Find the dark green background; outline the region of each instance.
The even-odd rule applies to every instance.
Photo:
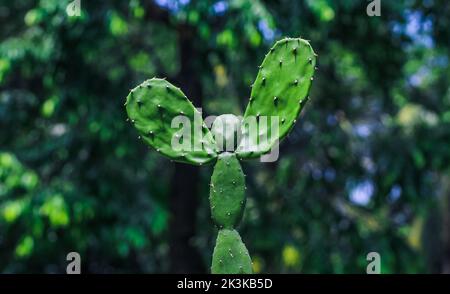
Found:
[[[318,55],[319,69],[312,87],[311,99],[292,132],[282,145],[280,159],[270,165],[256,161],[243,163],[248,187],[248,200],[244,219],[239,229],[253,259],[256,273],[365,273],[367,252],[380,252],[383,273],[450,272],[450,100],[449,79],[450,4],[447,0],[399,1],[381,0],[381,17],[367,17],[367,1],[287,0],[226,1],[162,0],[101,1],[81,0],[81,16],[69,17],[65,11],[68,1],[0,0],[0,273],[65,272],[67,252],[74,251],[81,253],[83,273],[115,273],[208,272],[216,233],[209,216],[208,186],[212,165],[199,168],[173,163],[151,151],[139,141],[135,129],[125,121],[124,100],[130,88],[153,76],[164,77],[181,88],[204,114],[244,113],[253,80],[264,55],[276,40],[286,36],[308,38]]]

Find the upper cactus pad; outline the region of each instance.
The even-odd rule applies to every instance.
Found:
[[[316,63],[316,55],[308,41],[298,38],[287,38],[277,42],[270,50],[260,67],[257,77],[252,87],[251,95],[244,117],[242,127],[242,138],[241,143],[237,150],[238,154],[241,158],[248,158],[257,157],[269,151],[277,141],[286,136],[294,124],[308,97],[309,90],[312,82]],[[256,120],[258,127],[257,135],[250,132],[247,124],[251,119]],[[277,123],[279,131],[277,136],[270,136],[275,129],[273,123]],[[267,128],[259,121],[262,116],[267,117]],[[270,120],[272,116],[278,117],[278,122]],[[267,142],[263,143],[261,139],[267,136]]]
[[[217,157],[217,148],[214,140],[210,132],[204,123],[200,113],[187,98],[181,90],[163,79],[158,79],[154,78],[144,82],[132,90],[127,97],[125,104],[129,119],[139,132],[140,136],[146,143],[154,148],[162,154],[176,161],[199,165],[209,162]],[[181,125],[186,128],[187,132],[180,132],[181,126],[173,120],[177,116],[183,117],[191,126]],[[182,144],[187,139],[190,147],[186,149],[174,148],[173,143],[174,140]],[[194,120],[197,120],[200,135],[195,135]]]

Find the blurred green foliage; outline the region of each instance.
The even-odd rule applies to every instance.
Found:
[[[170,187],[177,184],[173,177],[175,165],[147,149],[137,138],[136,132],[125,122],[124,99],[130,89],[149,77],[158,76],[176,80],[184,75],[195,76],[202,88],[204,111],[209,114],[242,113],[259,64],[274,41],[284,36],[301,36],[309,40],[319,56],[319,70],[312,89],[311,101],[290,136],[281,146],[281,157],[275,164],[244,163],[248,185],[248,204],[240,232],[252,255],[255,272],[365,273],[366,254],[372,250],[381,253],[382,273],[440,272],[450,268],[450,173],[450,72],[449,68],[450,4],[443,0],[416,0],[382,1],[382,17],[367,17],[365,1],[346,0],[294,1],[255,0],[205,1],[181,0],[81,1],[81,16],[67,16],[67,1],[37,0],[0,0],[0,272],[65,272],[67,252],[76,251],[82,255],[83,272],[169,272],[168,234],[171,215],[168,203]],[[211,168],[201,169],[201,178],[196,233],[191,240],[208,266],[215,234],[210,221],[207,197]],[[197,57],[182,59],[181,39],[189,41]],[[195,71],[183,72],[182,62],[192,63]]]

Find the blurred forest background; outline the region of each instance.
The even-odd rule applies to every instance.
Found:
[[[445,0],[381,0],[381,17],[367,17],[365,0],[280,0],[197,0],[179,0],[81,1],[81,16],[68,16],[65,9],[69,1],[35,0],[0,0],[0,273],[65,273],[67,252],[80,252],[83,273],[128,273],[207,272],[217,232],[209,219],[208,188],[212,165],[200,168],[174,163],[147,148],[137,137],[137,131],[127,123],[123,102],[130,88],[153,76],[164,77],[181,88],[205,114],[242,113],[247,104],[250,88],[264,55],[276,40],[286,36],[308,38],[319,57],[319,69],[312,87],[311,100],[291,134],[281,145],[280,159],[276,163],[244,162],[243,167],[247,175],[248,201],[245,216],[239,230],[253,258],[255,273],[365,273],[367,252],[375,251],[381,254],[382,273],[450,273],[450,69],[449,65],[450,3]]]

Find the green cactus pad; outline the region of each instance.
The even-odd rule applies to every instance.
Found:
[[[242,138],[241,143],[237,150],[239,158],[252,158],[257,157],[268,152],[278,140],[280,140],[287,135],[295,123],[308,98],[309,91],[315,70],[316,60],[316,55],[313,50],[308,41],[298,38],[287,38],[277,42],[270,50],[260,67],[257,77],[252,87],[249,103],[245,112],[242,127]],[[278,136],[272,138],[271,133],[273,129],[271,116],[279,116],[278,125],[279,131]],[[258,127],[257,136],[252,136],[247,124],[251,120],[256,120]],[[267,128],[261,128],[260,117],[267,116]],[[268,141],[264,144],[260,138],[266,136]]]
[[[220,228],[233,228],[241,220],[245,203],[245,179],[239,162],[234,153],[226,153],[220,153],[211,178],[210,191],[210,197],[211,213],[214,223]]]
[[[223,229],[219,231],[213,254],[211,272],[214,274],[252,274],[252,263],[247,249],[243,243],[239,234],[236,230]]]
[[[144,82],[132,90],[127,97],[125,104],[129,119],[139,132],[139,137],[146,143],[162,154],[176,161],[199,165],[210,162],[217,157],[217,148],[214,140],[210,132],[204,123],[200,113],[194,107],[181,90],[163,79],[158,79],[154,78]],[[172,127],[173,119],[178,116],[184,116],[185,120],[190,122],[190,129],[186,125],[176,124]],[[176,140],[179,144],[185,143],[184,148],[175,148],[172,144],[172,140]],[[194,131],[194,113],[198,114],[196,123],[199,127]],[[182,127],[186,127],[187,132],[182,131]]]

